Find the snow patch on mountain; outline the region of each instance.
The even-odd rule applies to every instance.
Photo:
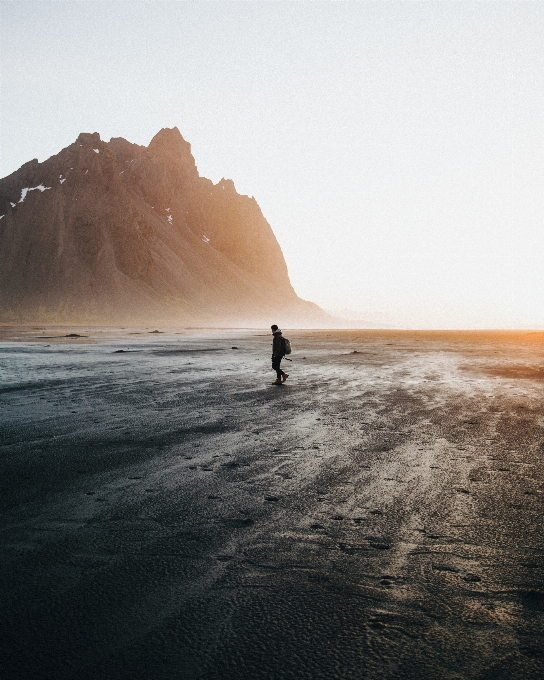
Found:
[[[27,187],[22,189],[21,192],[21,197],[19,201],[19,203],[23,203],[25,199],[28,192],[31,191],[38,190],[43,193],[45,191],[51,189],[51,187],[46,187],[42,184],[39,185],[35,187]]]

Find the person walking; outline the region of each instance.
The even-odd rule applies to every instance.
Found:
[[[281,370],[281,362],[285,354],[285,344],[282,336],[282,332],[275,323],[271,328],[273,336],[272,353],[272,369],[276,371],[277,377],[276,381],[272,384],[279,385],[284,383],[289,376],[289,375]]]

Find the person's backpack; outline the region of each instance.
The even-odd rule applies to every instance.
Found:
[[[287,355],[291,354],[291,345],[290,341],[286,338],[282,338],[283,340],[283,344],[284,354]]]

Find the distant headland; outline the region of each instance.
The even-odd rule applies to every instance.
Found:
[[[159,322],[183,325],[249,325],[269,323],[270,319],[298,325],[330,326],[333,319],[315,304],[299,299],[291,284],[281,248],[254,198],[238,194],[232,181],[224,178],[216,184],[199,175],[190,147],[176,128],[160,130],[147,147],[133,144],[120,137],[103,142],[98,133],[81,133],[75,142],[42,163],[32,160],[0,182],[0,322],[23,323],[33,322],[46,323],[76,322],[118,324]]]

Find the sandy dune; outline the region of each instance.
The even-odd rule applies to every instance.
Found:
[[[543,333],[433,333],[362,331],[285,331],[295,348],[286,386],[271,386],[270,338],[265,331],[166,334],[80,329],[4,329],[0,350],[2,626],[0,664],[5,678],[169,680],[173,679],[462,678],[544,678],[544,466]],[[87,338],[58,338],[73,332]]]

